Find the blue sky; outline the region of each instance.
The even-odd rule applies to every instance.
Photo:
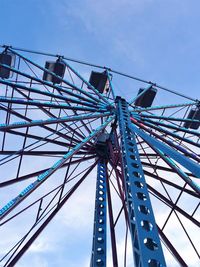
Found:
[[[200,18],[199,14],[200,4],[199,0],[120,0],[101,1],[89,0],[0,0],[0,8],[1,12],[0,21],[0,44],[7,44],[16,47],[25,48],[58,54],[91,62],[105,66],[152,81],[195,98],[200,98],[199,86],[200,82],[199,76],[200,64],[200,36],[199,32]],[[34,266],[61,266],[65,262],[62,257],[64,253],[65,238],[58,234],[64,251],[60,251],[61,245],[56,253],[53,242],[55,236],[53,232],[47,242],[47,235],[41,238],[39,243],[32,249],[34,256]],[[131,91],[138,91],[128,82],[123,89],[123,81],[116,85],[119,94],[130,95]],[[60,214],[55,222],[61,223],[61,230],[65,231],[63,218]],[[75,254],[72,261],[65,266],[81,266],[79,262],[74,262]],[[79,254],[73,239],[73,234],[69,234],[69,238]],[[57,223],[53,223],[49,233],[54,231]],[[19,267],[27,266],[28,257]],[[39,257],[33,252],[44,250]],[[75,211],[71,220],[78,215]],[[80,204],[77,196],[75,203]],[[87,258],[85,258],[85,266],[87,266]],[[170,105],[170,97],[167,101]]]
[[[45,0],[41,1],[37,0],[31,0],[27,1],[21,0],[14,1],[8,0],[1,0],[1,30],[0,28],[1,43],[10,44],[14,46],[36,49],[44,51],[50,51],[112,67],[114,69],[118,69],[168,86],[186,92],[189,88],[197,92],[199,82],[198,78],[199,74],[199,52],[200,38],[198,31],[200,20],[198,12],[200,5],[199,1],[174,0],[160,1],[152,0],[132,1],[126,0],[118,1],[114,0],[110,1],[94,1],[90,0],[76,1],[63,0],[57,1]]]

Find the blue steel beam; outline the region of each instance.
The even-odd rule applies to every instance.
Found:
[[[122,160],[123,164],[122,164],[125,181],[126,204],[127,204],[131,235],[133,252],[136,267],[147,267],[166,266],[155,220],[146,184],[137,146],[134,132],[131,127],[130,114],[128,110],[128,103],[123,99],[117,96],[118,115],[118,119],[120,131],[121,141]]]
[[[192,180],[183,170],[181,170],[169,156],[170,155],[173,159],[173,155],[175,154],[178,158],[179,153],[180,154],[180,158],[183,157],[183,158],[185,157],[178,152],[174,150],[174,152],[177,152],[177,155],[176,153],[168,154],[170,151],[170,147],[168,147],[164,144],[160,142],[157,142],[157,140],[148,135],[144,132],[139,129],[134,125],[132,123],[132,129],[149,145],[175,172],[187,183],[199,194],[200,194],[200,189],[199,185]],[[140,124],[135,121],[135,123],[143,128],[143,124]],[[198,164],[194,163],[196,164],[195,166],[200,169]],[[183,164],[180,164],[185,167],[187,167]],[[189,162],[194,162],[190,160]],[[194,171],[193,173],[195,175],[196,175]]]
[[[176,104],[168,105],[158,106],[154,106],[145,108],[141,108],[135,107],[136,108],[129,110],[132,112],[139,112],[146,111],[144,112],[149,111],[156,110],[172,108],[184,107],[196,105],[196,102],[187,102],[189,103]]]
[[[153,85],[153,86],[177,95],[187,99],[189,99],[197,103],[200,101],[197,99],[192,98],[189,96],[184,95],[179,93],[179,92],[172,90],[157,84],[154,82],[145,80],[141,78],[135,77],[131,75],[125,73],[119,72],[121,71],[114,70],[108,67],[104,66],[102,66],[86,62],[79,60],[63,57],[65,56],[54,55],[50,53],[46,53],[40,52],[35,51],[26,49],[16,48],[11,46],[5,45],[0,45],[0,47],[2,47],[13,52],[14,53],[19,55],[15,50],[39,54],[56,57],[61,57],[62,59],[66,59],[66,60],[78,63],[85,65],[92,66],[94,67],[103,69],[108,70],[113,73],[129,78],[137,81],[151,85]]]
[[[65,102],[60,102],[56,101],[57,103],[50,101],[41,101],[28,99],[28,100],[20,98],[12,97],[13,98],[9,97],[0,96],[0,101],[1,103],[5,103],[18,104],[35,106],[42,107],[48,107],[56,109],[71,110],[79,110],[79,107],[81,107],[80,111],[85,109],[84,107],[85,105],[81,106],[70,106],[69,104],[65,104]],[[94,111],[94,109],[102,110],[102,108],[94,106],[89,106],[89,110],[91,107]],[[86,106],[86,110],[87,110],[87,106]],[[81,105],[83,104],[81,103],[80,103]],[[105,108],[104,110],[106,110]]]
[[[85,83],[88,87],[90,89],[99,97],[99,99],[103,100],[106,104],[110,106],[110,104],[108,100],[93,86],[78,73],[70,64],[65,61],[67,60],[62,59],[62,61],[71,71]]]
[[[63,79],[59,76],[58,76],[53,72],[52,72],[49,70],[43,67],[42,67],[29,59],[25,57],[13,50],[9,48],[7,49],[12,52],[16,55],[33,65],[42,70],[43,71],[48,72],[46,73],[50,74],[54,77],[58,78],[58,79],[62,80],[62,82],[68,85],[79,92],[94,100],[96,102],[100,102],[99,98],[97,98],[91,95],[91,94],[76,86],[72,83],[71,84],[68,80],[64,79]]]
[[[107,221],[107,187],[106,183],[107,175],[107,169],[105,160],[99,160],[98,165],[97,172],[96,193],[95,208],[94,221],[93,238],[92,253],[90,267],[96,267],[100,266],[105,267],[106,265],[106,243]]]
[[[78,100],[74,98],[64,96],[60,94],[56,94],[42,90],[40,90],[36,88],[31,87],[27,87],[21,84],[14,82],[7,81],[3,79],[0,79],[0,83],[11,87],[14,88],[19,88],[25,90],[29,92],[37,93],[37,94],[49,96],[56,99],[60,99],[65,101],[70,102],[77,104],[83,105],[94,108],[104,108],[98,104],[94,105],[94,104],[83,101]],[[1,97],[3,101],[3,99],[5,98]]]
[[[103,113],[94,112],[96,113],[92,113],[75,116],[65,116],[58,118],[52,118],[45,120],[33,120],[30,122],[22,121],[16,122],[9,124],[0,124],[0,131],[5,131],[9,129],[19,128],[36,126],[45,125],[63,122],[67,122],[85,120],[95,118],[99,118],[108,116],[112,113],[109,112]]]
[[[10,257],[4,266],[5,267],[11,267],[15,266],[18,261],[24,254],[32,244],[39,235],[45,228],[48,224],[55,216],[58,212],[63,206],[66,202],[73,194],[79,187],[81,184],[91,172],[94,168],[96,165],[96,161],[86,172],[72,188],[65,194],[60,202],[61,203],[56,204],[56,208],[52,210],[50,210],[50,214],[48,216],[39,227],[33,234],[26,243],[20,250],[16,251],[15,250],[16,254],[11,256],[13,257],[11,259]],[[24,237],[19,244],[21,245],[27,237],[31,232],[45,217],[44,215],[42,219],[41,217],[40,220],[36,221]]]
[[[49,169],[43,169],[35,172],[34,172],[26,174],[27,175],[20,176],[17,178],[10,178],[9,180],[3,181],[0,183],[0,188],[16,183],[18,183],[27,179],[36,177],[37,176],[38,176],[43,173],[47,171]],[[64,168],[68,166],[69,164],[72,165],[76,164],[80,162],[80,159],[76,159],[78,160],[74,160],[66,163],[60,168]],[[81,158],[81,162],[89,160],[94,158],[93,154],[92,156],[88,156],[83,158]]]
[[[200,137],[200,133],[199,132],[187,129],[187,128],[176,125],[168,124],[158,121],[155,121],[151,119],[145,118],[143,116],[142,121],[145,122],[149,123],[156,125],[161,126],[163,127],[172,129],[178,132],[182,132],[194,135]],[[185,142],[187,142],[192,141],[185,138]],[[197,122],[199,123],[200,121],[197,120],[193,120],[193,122]],[[174,134],[174,135],[176,138],[175,133],[172,133],[171,131],[171,135]],[[181,137],[177,135],[177,139],[178,138],[180,139]],[[195,144],[198,144],[194,142],[192,142]],[[187,120],[190,121],[192,122],[192,120]],[[184,142],[184,139],[182,136],[183,140]]]
[[[159,116],[151,114],[151,115],[143,113],[139,114],[142,116],[140,117],[155,119],[164,120],[171,121],[186,122],[193,122],[197,123],[195,122],[199,123],[200,121],[200,120],[192,119],[177,118],[168,116],[169,117],[165,116]]]
[[[149,127],[148,132],[154,136],[156,138],[161,140],[165,143],[172,147],[176,148],[177,150],[181,152],[187,157],[193,158],[195,160],[199,162],[200,162],[200,159],[197,154],[191,152],[191,147],[190,150],[185,148],[177,143],[177,142],[172,141],[154,132],[152,132],[152,129],[154,129],[174,138],[175,138],[175,141],[180,140],[181,140],[196,147],[200,147],[200,144],[191,140],[188,138],[187,138],[180,136],[177,134],[164,129],[162,127],[156,126],[154,124],[142,121],[144,125]]]
[[[159,85],[154,82],[145,80],[141,78],[135,77],[132,75],[127,74],[116,70],[114,70],[108,67],[86,62],[80,60],[69,58],[62,56],[60,56],[62,58],[67,60],[85,65],[92,66],[96,68],[98,68],[108,70],[113,73],[115,73],[122,76],[144,83],[152,85],[163,90],[167,91],[185,98],[188,99],[192,100],[196,102],[200,102],[199,101],[198,99],[194,99],[188,96],[181,94],[178,92],[164,87]],[[21,51],[38,54],[50,56],[54,57],[58,57],[59,55],[55,55],[50,53],[47,53],[36,51],[26,49],[11,47],[13,46],[4,45],[0,45],[0,47],[10,50],[13,49],[12,51],[15,52],[15,50]]]
[[[108,119],[88,136],[84,139],[67,153],[59,160],[56,162],[54,164],[51,168],[39,175],[36,180],[29,185],[23,190],[14,198],[10,201],[4,206],[0,209],[0,220],[4,217],[14,208],[20,203],[38,187],[49,177],[57,170],[63,166],[67,160],[75,154],[86,144],[92,139],[100,133],[114,118],[113,116]]]
[[[57,131],[53,129],[50,127],[43,125],[44,126],[39,126],[58,136],[62,137],[63,139],[70,140],[71,142],[72,137],[69,137],[65,132],[65,134],[60,131]],[[9,109],[9,113],[15,115],[15,116],[20,118],[26,121],[32,122],[30,121],[33,121],[29,118],[12,109]],[[1,106],[0,108],[6,111],[7,111],[7,107]],[[80,140],[73,138],[74,142],[80,142]],[[76,132],[76,135],[80,136],[82,138],[84,137],[79,135],[81,134],[77,132]],[[62,129],[69,128],[68,125],[64,125],[66,126]],[[70,126],[72,132],[74,131]]]
[[[136,119],[131,118],[132,123],[131,128],[146,142],[152,146],[155,147],[160,150],[164,153],[172,158],[177,162],[193,173],[197,178],[200,178],[200,167],[197,163],[186,157],[177,151],[173,149],[169,146],[152,137],[134,125],[135,124],[145,130],[147,130],[145,126],[141,123],[138,123]]]
[[[31,81],[35,81],[39,83],[40,84],[56,89],[59,91],[64,92],[62,93],[68,94],[75,97],[76,98],[80,100],[81,99],[87,102],[88,102],[92,103],[96,105],[97,103],[91,99],[85,97],[80,94],[75,93],[71,90],[65,87],[54,84],[48,81],[42,80],[37,77],[29,75],[29,74],[19,71],[19,70],[4,64],[1,64],[0,62],[0,66],[9,70],[17,74],[25,77],[31,80]]]

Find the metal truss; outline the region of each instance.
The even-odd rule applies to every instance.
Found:
[[[146,80],[106,67],[58,55],[5,46],[0,47],[2,54],[11,53],[16,60],[13,66],[0,61],[0,176],[0,266],[11,267],[32,259],[30,254],[26,252],[47,233],[47,241],[52,232],[48,232],[51,227],[50,222],[56,222],[55,217],[64,216],[67,222],[71,219],[73,223],[62,231],[58,227],[57,236],[67,234],[65,241],[66,251],[60,246],[56,255],[52,250],[52,258],[65,257],[78,266],[82,266],[86,256],[91,267],[103,266],[114,267],[162,267],[175,265],[196,267],[200,256],[198,249],[200,199],[200,155],[199,151],[200,145],[199,118],[190,116],[191,111],[199,111],[200,100]],[[81,74],[97,71],[107,77],[103,93]],[[125,97],[121,98],[115,84],[121,85],[121,77],[130,79],[133,88],[139,88],[138,94],[123,92]],[[52,58],[66,66],[63,78],[47,67],[43,60]],[[162,95],[160,99],[173,100],[165,103],[160,103],[156,97],[150,105],[140,105],[136,102],[149,94],[153,90]],[[68,234],[76,245],[76,256],[70,243]],[[82,225],[75,227],[83,212]],[[11,75],[6,78],[1,74],[2,70]],[[73,212],[77,210],[81,213],[73,219]],[[52,78],[52,82],[44,78],[45,74]],[[90,223],[83,228],[90,216]],[[74,227],[73,232],[67,230]],[[81,64],[81,69],[75,68]],[[86,233],[90,227],[90,234]],[[73,209],[69,204],[74,204]]]

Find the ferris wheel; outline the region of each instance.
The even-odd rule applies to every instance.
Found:
[[[0,249],[0,266],[16,266],[28,253],[37,241],[53,223],[57,233],[62,232],[64,228],[56,218],[66,218],[66,228],[75,229],[70,233],[75,236],[76,258],[86,248],[89,267],[103,266],[130,267],[197,266],[200,256],[197,245],[200,233],[200,211],[199,206],[200,188],[199,184],[200,172],[200,135],[199,131],[200,121],[200,104],[199,100],[148,81],[113,70],[109,68],[57,55],[6,46],[2,46],[0,57],[0,138],[1,142],[0,159],[0,205],[0,230],[1,234]],[[72,252],[68,249],[63,256],[67,260]],[[87,233],[87,239],[80,238],[83,233]],[[70,248],[71,242],[66,240],[65,245]],[[126,92],[126,86],[133,89]],[[89,237],[86,229],[90,229]]]

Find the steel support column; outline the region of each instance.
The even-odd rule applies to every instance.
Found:
[[[131,127],[130,114],[127,103],[124,99],[117,97],[118,115],[118,119],[121,137],[122,165],[125,182],[125,186],[126,202],[128,211],[133,252],[136,267],[164,267],[166,265],[162,249],[154,216],[143,172],[136,143],[135,134]]]
[[[104,160],[99,160],[98,165],[97,173],[96,192],[95,208],[94,221],[93,239],[92,252],[91,262],[90,266],[93,267],[102,266],[106,266],[106,208],[107,204],[106,195],[106,187],[107,189],[106,182],[107,171],[106,168],[106,164]]]

